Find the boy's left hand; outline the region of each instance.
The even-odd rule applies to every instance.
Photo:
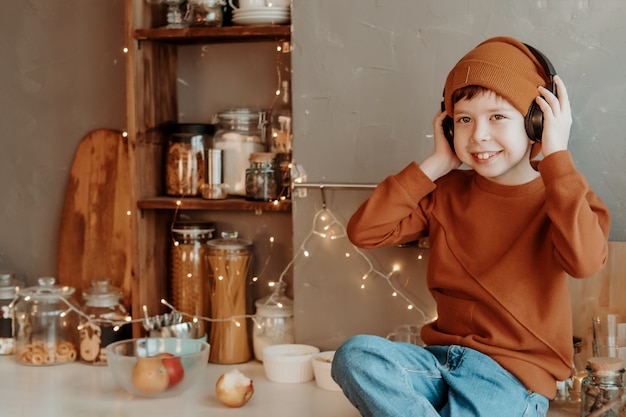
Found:
[[[543,113],[543,128],[541,146],[542,152],[545,157],[555,152],[567,149],[572,121],[571,109],[567,91],[563,82],[559,76],[555,75],[553,79],[556,86],[558,98],[547,89],[541,86],[538,89],[540,96],[535,99]]]

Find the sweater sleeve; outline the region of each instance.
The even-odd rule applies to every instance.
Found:
[[[348,237],[354,245],[364,248],[373,248],[400,244],[414,241],[426,235],[428,227],[428,214],[424,197],[428,196],[437,186],[425,175],[416,163],[412,163],[396,174],[388,177],[375,188],[371,195],[357,210],[352,216],[347,226]]]
[[[561,151],[550,155],[540,162],[538,166],[546,188],[546,210],[551,222],[550,231],[554,248],[554,255],[563,268],[570,276],[579,278],[591,276],[599,271],[606,262],[608,250],[608,236],[610,225],[610,214],[608,209],[597,195],[593,192],[582,174],[576,170],[571,155],[568,151]]]

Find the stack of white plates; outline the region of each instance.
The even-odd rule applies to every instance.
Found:
[[[242,8],[233,10],[233,15],[232,19],[233,23],[243,26],[258,25],[286,24],[290,22],[290,7],[273,7],[260,7]]]

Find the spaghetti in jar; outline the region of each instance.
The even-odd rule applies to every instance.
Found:
[[[200,222],[195,223],[187,222],[173,223],[172,231],[172,246],[170,252],[170,262],[171,268],[170,291],[173,305],[177,310],[196,317],[203,317],[209,314],[208,306],[209,296],[207,288],[207,257],[208,249],[207,242],[212,238],[215,228],[213,224]],[[194,332],[194,337],[203,337],[206,333],[205,322],[201,320],[196,320]],[[191,320],[187,315],[184,320]]]

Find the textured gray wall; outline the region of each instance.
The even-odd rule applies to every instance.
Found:
[[[124,0],[36,0],[20,1],[1,0],[0,29],[0,143],[0,270],[12,271],[31,284],[39,276],[55,276],[57,269],[57,241],[66,184],[75,150],[81,138],[93,129],[102,128],[125,129],[125,105]]]
[[[499,35],[514,36],[538,48],[548,56],[567,85],[575,117],[570,146],[578,167],[611,209],[613,216],[611,240],[626,240],[626,175],[624,133],[626,129],[626,48],[623,41],[626,37],[626,2],[619,0],[334,0],[301,1],[295,0],[293,14],[293,84],[295,112],[295,159],[305,167],[309,182],[344,183],[376,183],[413,160],[420,161],[432,151],[431,121],[440,104],[444,81],[449,70],[462,55],[486,38]],[[395,323],[420,320],[421,315],[405,309],[405,300],[389,296],[389,287],[384,279],[369,279],[366,290],[359,289],[364,266],[341,255],[350,245],[319,257],[302,258],[296,264],[295,273],[299,339],[331,348],[351,334],[362,332],[385,334]],[[423,262],[415,260],[417,248],[391,248],[365,252],[383,272],[389,272],[396,262],[404,265],[397,277],[416,303],[432,314],[432,301],[425,293]],[[294,200],[294,246],[296,250],[309,234],[313,217],[321,207],[321,192],[309,190],[307,197]],[[344,223],[370,191],[329,190],[325,190],[327,207]],[[324,268],[310,267],[313,261]]]

